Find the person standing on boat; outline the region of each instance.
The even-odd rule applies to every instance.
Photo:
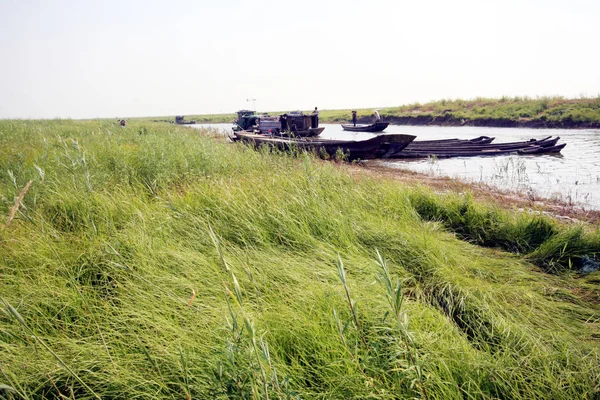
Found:
[[[281,124],[281,132],[284,132],[289,130],[287,118],[288,117],[287,114],[282,114],[279,119]]]
[[[378,110],[374,110],[375,120],[375,122],[380,122],[381,120],[380,114],[379,114]]]
[[[355,110],[353,110],[352,113],[352,122],[355,127],[356,125],[357,115],[357,111]]]
[[[316,106],[311,116],[312,129],[313,128],[317,128],[318,126],[318,117],[319,113],[317,108]]]

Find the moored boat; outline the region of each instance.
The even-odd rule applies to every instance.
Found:
[[[371,133],[381,132],[387,128],[390,122],[376,122],[371,124],[341,124],[343,130],[355,132],[373,132]]]
[[[525,155],[528,154],[555,154],[560,153],[562,149],[566,146],[566,143],[556,145],[543,147],[535,148],[535,146],[529,149],[525,149],[519,150],[519,154]]]
[[[446,139],[441,139],[415,140],[410,144],[449,144],[468,143],[485,144],[489,144],[495,140],[495,137],[480,136],[475,138],[469,139],[460,139],[456,138]]]
[[[425,143],[417,141],[412,142],[408,147],[407,150],[414,151],[418,150],[423,151],[428,151],[434,153],[439,151],[456,150],[508,150],[513,149],[515,150],[532,146],[550,147],[556,145],[560,137],[551,138],[550,136],[542,139],[531,139],[527,141],[498,143],[466,142],[444,143]]]
[[[301,137],[312,137],[317,136],[322,133],[325,128],[318,126],[318,119],[315,114],[305,114],[301,112],[295,112],[274,116],[263,114],[257,114],[253,111],[247,110],[239,110],[237,119],[234,123],[233,131],[236,132],[242,131],[255,133],[274,136]]]
[[[333,157],[341,153],[346,160],[365,160],[379,158],[387,158],[394,154],[401,152],[409,143],[415,139],[415,136],[411,135],[398,134],[394,135],[378,135],[367,140],[358,141],[352,140],[338,140],[313,137],[292,138],[271,136],[247,132],[239,131],[234,133],[233,141],[240,141],[256,147],[264,145],[286,151],[295,151],[297,150],[313,152],[324,158]]]
[[[432,157],[441,158],[464,157],[507,155],[513,154],[518,155],[543,154],[559,153],[567,144],[556,144],[559,139],[558,137],[552,139],[548,138],[523,142],[516,142],[503,144],[475,146],[469,145],[443,146],[438,146],[412,147],[412,143],[401,151],[393,154],[387,158],[423,158]]]

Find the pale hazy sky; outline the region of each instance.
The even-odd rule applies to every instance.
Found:
[[[335,0],[271,1],[267,0],[161,1],[124,0],[85,1],[0,0],[0,118],[87,118],[226,113],[253,106],[246,99],[255,98],[258,110],[330,109],[396,106],[409,103],[458,98],[559,95],[573,97],[600,95],[600,0],[423,0],[373,0],[369,1]]]

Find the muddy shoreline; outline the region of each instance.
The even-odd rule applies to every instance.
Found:
[[[471,193],[474,199],[481,202],[497,206],[501,208],[543,214],[565,223],[584,223],[596,225],[600,224],[600,210],[586,210],[577,205],[546,198],[532,197],[525,193],[503,190],[481,183],[468,183],[451,177],[439,177],[413,171],[386,167],[373,163],[341,164],[339,165],[346,168],[350,174],[355,175],[363,174],[378,178],[391,180],[412,186],[420,185],[439,193]]]

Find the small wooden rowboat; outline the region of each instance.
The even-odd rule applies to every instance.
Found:
[[[313,152],[321,157],[326,158],[342,154],[345,159],[350,160],[365,160],[379,158],[390,158],[393,154],[400,153],[411,142],[415,139],[415,136],[402,134],[386,135],[378,135],[370,139],[361,141],[349,140],[338,140],[313,137],[298,138],[278,137],[264,135],[246,132],[234,132],[233,141],[240,141],[246,144],[256,147],[267,146],[285,151],[308,151]]]
[[[355,125],[351,124],[341,124],[342,128],[347,131],[358,132],[370,132],[374,133],[377,132],[381,132],[387,128],[390,122],[376,122],[372,124],[359,124]]]
[[[416,140],[411,143],[411,145],[420,144],[428,144],[453,145],[465,143],[482,144],[489,144],[495,140],[495,137],[481,136],[475,138],[469,139],[457,139],[459,138],[443,139]]]
[[[550,136],[542,139],[531,139],[527,141],[496,143],[468,142],[432,143],[428,143],[417,141],[412,142],[406,149],[408,151],[426,151],[434,153],[449,150],[502,150],[519,149],[534,146],[548,147],[556,145],[560,137],[553,138]]]
[[[401,151],[393,154],[388,158],[421,158],[434,157],[439,158],[462,157],[508,155],[514,154],[517,155],[546,154],[559,153],[567,144],[556,144],[559,139],[558,137],[553,139],[548,138],[523,142],[517,142],[492,145],[484,145],[476,146],[463,144],[443,146],[418,146],[412,147],[414,142]]]

